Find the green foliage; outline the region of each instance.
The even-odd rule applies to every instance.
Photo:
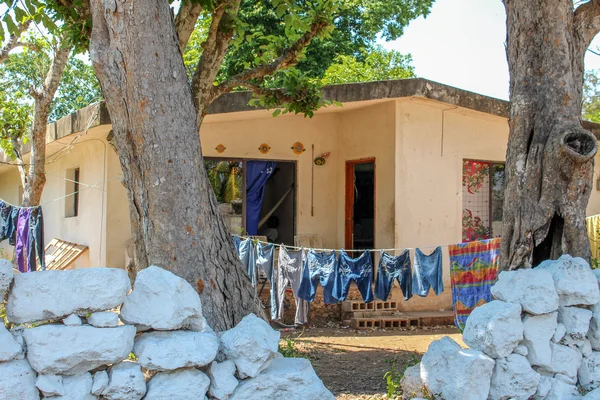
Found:
[[[0,124],[0,149],[13,159],[16,157],[13,145],[15,140],[27,141],[33,123],[34,107],[34,99],[31,95],[31,89],[40,90],[43,86],[44,81],[51,63],[53,54],[49,43],[44,39],[38,36],[31,36],[25,39],[34,45],[35,50],[25,46],[21,51],[12,53],[0,67]],[[92,66],[78,58],[72,57],[67,64],[51,107],[49,117],[50,122],[55,121],[76,110],[101,99],[101,91]]]
[[[585,76],[583,92],[583,119],[600,123],[600,69],[595,71],[590,71],[586,72]]]
[[[205,165],[211,185],[217,197],[218,203],[229,203],[234,200],[242,198],[242,183],[243,181],[241,163],[237,162],[223,161],[205,160]]]
[[[284,357],[289,358],[308,358],[300,351],[296,347],[296,343],[294,339],[287,336],[282,344],[280,341],[279,347],[279,351]]]
[[[2,299],[0,299],[0,321],[8,328],[10,324],[6,316],[6,301],[5,301]]]
[[[404,55],[394,50],[388,51],[378,46],[369,51],[363,50],[362,60],[356,56],[342,55],[338,56],[325,72],[322,83],[326,85],[348,83],[411,78],[415,77],[414,68],[410,65],[412,60],[411,55]]]
[[[403,376],[406,369],[419,363],[419,361],[417,357],[413,355],[407,360],[406,360],[399,365],[396,359],[389,359],[384,361],[390,364],[390,368],[384,375],[384,379],[386,380],[387,390],[387,398],[402,399],[402,394],[401,381]]]

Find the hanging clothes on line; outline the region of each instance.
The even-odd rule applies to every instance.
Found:
[[[348,294],[351,282],[354,281],[365,303],[373,302],[373,293],[372,289],[373,279],[373,266],[370,252],[365,252],[357,258],[351,258],[343,249],[340,253],[337,269],[336,277],[334,285],[334,297],[341,301],[345,301]]]
[[[29,272],[37,270],[37,263],[39,258],[40,269],[45,270],[44,230],[43,221],[43,214],[41,206],[29,207],[23,207],[15,206],[0,200],[0,241],[8,239],[9,245],[15,246],[15,254],[18,268],[20,272]]]
[[[295,324],[303,325],[308,323],[308,310],[309,312],[308,302],[302,299],[298,296],[298,292],[302,278],[303,268],[305,262],[306,254],[305,250],[288,250],[282,246],[279,251],[278,262],[277,292],[278,308],[277,320],[284,319],[284,304],[287,285],[291,286],[294,299],[296,303]]]
[[[325,304],[334,304],[338,302],[333,293],[334,285],[336,277],[337,263],[336,251],[326,252],[317,252],[310,250],[307,255],[303,269],[303,273],[302,278],[298,292],[299,297],[310,302],[314,301],[317,288],[319,284],[322,285],[324,301]]]
[[[404,296],[404,300],[409,300],[412,296],[412,276],[410,254],[409,250],[404,250],[400,255],[394,256],[382,251],[378,267],[374,293],[376,297],[383,301],[387,301],[390,292],[393,286],[394,280],[397,280]]]
[[[276,319],[278,314],[277,312],[278,308],[276,282],[274,260],[274,252],[275,248],[273,244],[265,244],[259,242],[256,247],[256,257],[257,271],[262,270],[270,284],[270,297],[271,319]]]
[[[444,291],[443,280],[442,257],[442,249],[439,245],[431,254],[425,255],[418,247],[415,251],[414,269],[413,276],[412,287],[413,293],[422,297],[426,297],[428,295],[430,288],[433,289],[434,293],[439,296]]]
[[[241,262],[251,280],[252,286],[256,287],[257,281],[256,249],[255,245],[253,240],[249,238],[243,240],[239,243],[238,254]]]
[[[469,315],[475,308],[492,300],[491,288],[496,281],[501,240],[500,238],[470,242],[449,246],[451,283],[452,287],[452,299],[455,318],[455,324],[459,329],[463,330]]]

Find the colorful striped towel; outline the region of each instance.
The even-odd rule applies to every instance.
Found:
[[[465,328],[466,321],[473,309],[492,300],[491,288],[496,281],[498,270],[498,261],[500,250],[500,238],[476,241],[449,246],[453,308],[455,316],[455,324],[461,331]]]

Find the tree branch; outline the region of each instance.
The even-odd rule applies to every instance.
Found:
[[[195,27],[195,25],[202,10],[202,5],[192,3],[191,0],[183,0],[180,7],[177,15],[175,19],[175,25],[178,36],[180,49],[182,54]]]
[[[255,92],[258,86],[247,83],[252,79],[261,78],[265,76],[271,75],[278,70],[287,68],[297,64],[302,50],[308,46],[314,37],[330,24],[323,20],[317,20],[312,23],[309,31],[304,34],[292,45],[283,51],[281,55],[271,63],[259,66],[245,71],[234,76],[222,83],[212,89],[211,98],[211,102],[220,96],[231,91],[235,88],[241,86],[246,87]]]
[[[581,5],[575,10],[574,19],[574,29],[581,39],[585,48],[588,48],[594,38],[600,31],[600,0],[591,0]]]
[[[14,49],[19,47],[27,45],[19,41],[20,36],[29,28],[32,20],[28,20],[18,25],[18,30],[16,34],[12,34],[9,38],[8,42],[0,50],[0,63],[2,63],[7,59],[10,52]]]
[[[241,0],[227,0],[212,11],[212,19],[207,38],[203,45],[203,51],[195,71],[192,81],[192,92],[199,124],[206,113],[209,105],[212,100],[211,95],[211,90],[217,74],[221,66],[234,32],[234,18],[238,11]]]

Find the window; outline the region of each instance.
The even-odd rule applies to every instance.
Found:
[[[465,159],[463,163],[463,177],[462,181],[463,209],[462,222],[463,242],[493,238],[501,235],[502,215],[504,196],[504,163]]]
[[[65,186],[65,216],[66,218],[78,216],[79,204],[79,182],[80,172],[79,168],[73,168],[71,169],[67,169],[66,173]]]

